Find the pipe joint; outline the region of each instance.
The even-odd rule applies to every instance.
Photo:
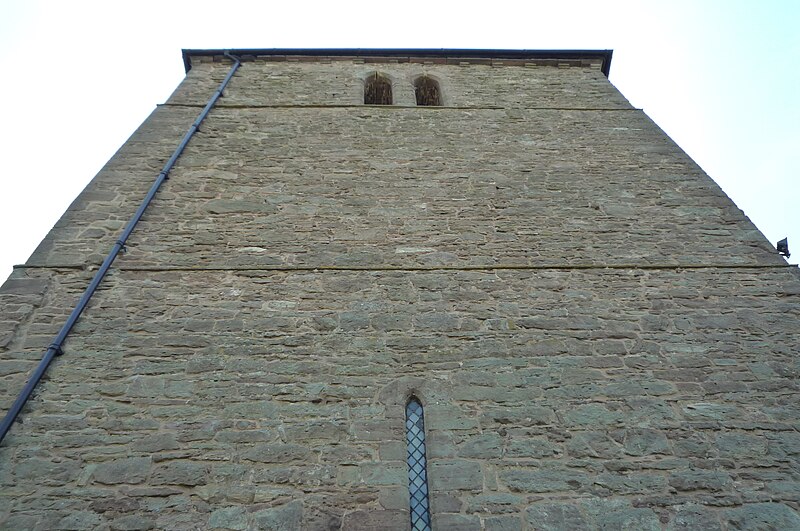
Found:
[[[239,63],[241,62],[241,58],[238,57],[226,50],[226,51],[223,52],[223,55],[229,58],[233,61]]]
[[[48,346],[48,349],[53,351],[56,356],[60,356],[64,354],[63,350],[60,344],[54,343],[53,343]]]

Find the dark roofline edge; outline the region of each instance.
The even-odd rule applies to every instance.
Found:
[[[510,49],[457,49],[371,48],[269,48],[267,49],[183,49],[182,54],[186,73],[191,69],[190,56],[221,56],[226,52],[238,56],[326,56],[330,57],[341,56],[368,57],[433,57],[515,59],[602,59],[601,71],[608,78],[613,50],[574,50]]]

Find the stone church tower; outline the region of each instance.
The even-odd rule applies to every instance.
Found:
[[[800,529],[800,479],[797,381],[800,340],[800,277],[703,171],[606,80],[612,53],[608,51],[315,50],[184,51],[187,76],[166,104],[160,105],[81,194],[30,258],[0,288],[0,408],[10,428],[0,444],[0,529],[316,529],[555,530]]]

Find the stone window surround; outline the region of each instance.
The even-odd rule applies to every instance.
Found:
[[[402,78],[383,70],[373,69],[369,69],[361,73],[360,77],[364,88],[364,93],[366,96],[366,87],[371,77],[378,76],[388,81],[391,87],[391,98],[392,100],[390,104],[373,104],[363,103],[366,105],[378,105],[382,106],[391,105],[396,105],[409,106],[403,100],[407,99],[400,94],[396,94],[396,88],[402,87],[400,92],[403,94],[410,92],[412,98],[412,102],[411,106],[424,107],[443,107],[447,106],[447,101],[442,86],[443,85],[441,77],[427,72],[414,73],[409,76],[405,75]],[[417,83],[424,78],[428,79],[434,82],[438,90],[439,102],[435,105],[417,105],[416,94]]]

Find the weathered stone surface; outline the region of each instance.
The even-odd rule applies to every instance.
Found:
[[[150,458],[126,458],[99,464],[94,470],[92,476],[96,482],[107,484],[116,484],[127,483],[134,484],[141,483],[146,479],[149,472],[150,464]]]
[[[383,463],[363,463],[359,468],[357,477],[360,483],[373,486],[382,486],[401,485],[407,481],[407,468],[398,463],[385,464]]]
[[[58,523],[56,529],[83,530],[95,529],[103,521],[101,517],[95,513],[84,511],[76,511],[62,518]]]
[[[594,499],[580,502],[583,509],[593,521],[593,525],[599,529],[634,531],[660,531],[662,528],[659,517],[651,509],[632,507],[627,500],[610,500]]]
[[[247,460],[265,463],[282,463],[308,459],[311,455],[309,451],[305,446],[294,444],[260,444],[243,453],[242,457]]]
[[[684,491],[691,491],[700,489],[705,490],[717,491],[722,490],[729,486],[731,482],[730,476],[724,472],[716,471],[691,470],[677,472],[671,475],[669,479],[669,484],[679,490]]]
[[[520,517],[510,516],[502,516],[498,517],[486,517],[483,522],[484,524],[483,528],[489,531],[522,531],[522,521]]]
[[[594,493],[606,495],[640,494],[643,495],[655,492],[663,492],[667,486],[667,479],[659,474],[645,474],[629,473],[624,475],[613,473],[602,473],[595,477],[590,489]]]
[[[40,481],[45,484],[53,486],[64,485],[76,479],[80,473],[80,466],[78,462],[74,461],[52,462],[52,461],[35,458],[30,458],[16,465],[14,469],[14,476],[17,481]]]
[[[247,529],[247,513],[245,507],[230,507],[215,510],[210,516],[208,520],[208,528],[213,529],[242,530]]]
[[[406,511],[394,511],[370,510],[368,511],[356,511],[345,515],[342,521],[342,528],[360,531],[378,531],[388,529],[401,529],[407,524],[408,514]]]
[[[744,459],[760,459],[767,453],[767,440],[762,436],[751,435],[742,433],[731,433],[729,434],[721,434],[716,437],[716,445],[719,450],[720,457],[727,457],[741,460]]]
[[[573,457],[590,457],[615,458],[621,455],[623,450],[620,445],[616,442],[605,432],[577,432],[567,444],[568,453]]]
[[[707,176],[640,111],[631,107],[594,65],[513,65],[286,60],[246,59],[221,100],[193,138],[92,301],[0,450],[0,528],[195,529],[405,529],[409,521],[404,406],[413,394],[425,405],[426,450],[435,529],[790,529],[798,526],[798,374],[800,277]],[[7,409],[164,162],[228,69],[228,61],[197,59],[168,105],[160,106],[85,190],[24,266],[0,290],[0,410]],[[364,77],[378,70],[392,76],[395,106],[361,106]],[[413,79],[425,71],[440,80],[445,107],[415,107]]]
[[[29,278],[13,278],[13,277],[6,280],[0,287],[0,295],[28,295],[33,294],[40,295],[44,293],[47,287],[47,282],[45,279]]]
[[[213,200],[205,204],[205,210],[212,214],[250,213],[273,213],[276,209],[274,206],[267,203],[247,200]]]
[[[687,404],[683,408],[683,412],[686,417],[693,420],[731,420],[735,418],[740,414],[740,410],[734,406],[716,403],[710,403],[703,402]]]
[[[202,485],[206,483],[208,471],[207,466],[203,464],[189,461],[174,461],[162,465],[156,466],[152,471],[150,480],[153,485],[185,485],[189,486]]]
[[[651,429],[640,429],[636,430],[630,430],[624,434],[624,449],[625,453],[635,456],[640,456],[656,454],[670,454],[670,448],[666,436],[663,432]]]
[[[758,504],[746,505],[739,508],[724,511],[722,518],[730,529],[743,530],[772,529],[778,530],[789,529],[800,529],[800,516],[793,510],[784,504],[776,503],[760,503]]]
[[[525,498],[517,495],[502,493],[488,494],[476,496],[470,499],[468,506],[468,512],[479,513],[483,514],[490,513],[502,513],[515,512],[520,505],[524,502]]]
[[[483,476],[479,464],[475,462],[463,460],[440,460],[431,462],[429,471],[429,475],[432,488],[439,490],[474,490],[481,491],[483,483]]]
[[[480,436],[472,437],[459,446],[458,452],[461,457],[470,458],[476,458],[483,459],[500,457],[502,450],[503,440],[499,435],[493,434],[485,434]]]
[[[506,455],[509,457],[546,458],[555,456],[562,452],[560,447],[545,439],[537,438],[527,438],[514,437],[507,446]]]
[[[28,515],[22,515],[16,514],[4,519],[0,516],[0,524],[5,528],[13,530],[16,529],[34,529],[36,526],[38,518],[36,516]]]
[[[409,492],[406,485],[404,485],[391,488],[384,488],[380,490],[379,501],[382,508],[389,510],[406,510],[409,506]]]
[[[499,480],[513,492],[541,493],[576,490],[588,482],[588,476],[582,471],[568,469],[562,466],[549,466],[544,469],[537,468],[504,470],[499,473]]]
[[[111,524],[111,529],[117,531],[145,531],[156,528],[154,520],[137,515],[129,515],[127,516],[122,516],[114,519]]]
[[[169,450],[173,450],[179,448],[179,445],[174,434],[168,433],[163,433],[142,438],[134,442],[132,446],[135,450],[148,453]]]
[[[688,505],[678,509],[674,517],[669,523],[667,527],[667,531],[692,530],[699,529],[711,531],[721,531],[722,527],[717,512],[701,506],[695,505]]]
[[[445,531],[478,531],[482,529],[481,522],[477,516],[470,516],[458,514],[445,514],[438,514],[433,518],[432,525],[437,529]]]
[[[303,517],[303,506],[302,502],[298,500],[286,504],[279,507],[261,510],[254,513],[253,516],[254,528],[275,531],[292,531],[301,528],[301,524]]]
[[[528,507],[526,511],[526,518],[529,526],[542,531],[562,531],[578,529],[585,529],[589,528],[589,522],[578,506],[570,504],[556,503],[546,503],[542,502]]]
[[[32,361],[14,360],[2,360],[0,363],[0,377],[11,375],[13,374],[26,373],[30,372],[36,365],[36,363]]]
[[[566,425],[570,427],[590,427],[619,425],[624,417],[620,412],[610,409],[606,406],[601,404],[587,404],[576,407],[572,410],[565,413],[564,418]]]

